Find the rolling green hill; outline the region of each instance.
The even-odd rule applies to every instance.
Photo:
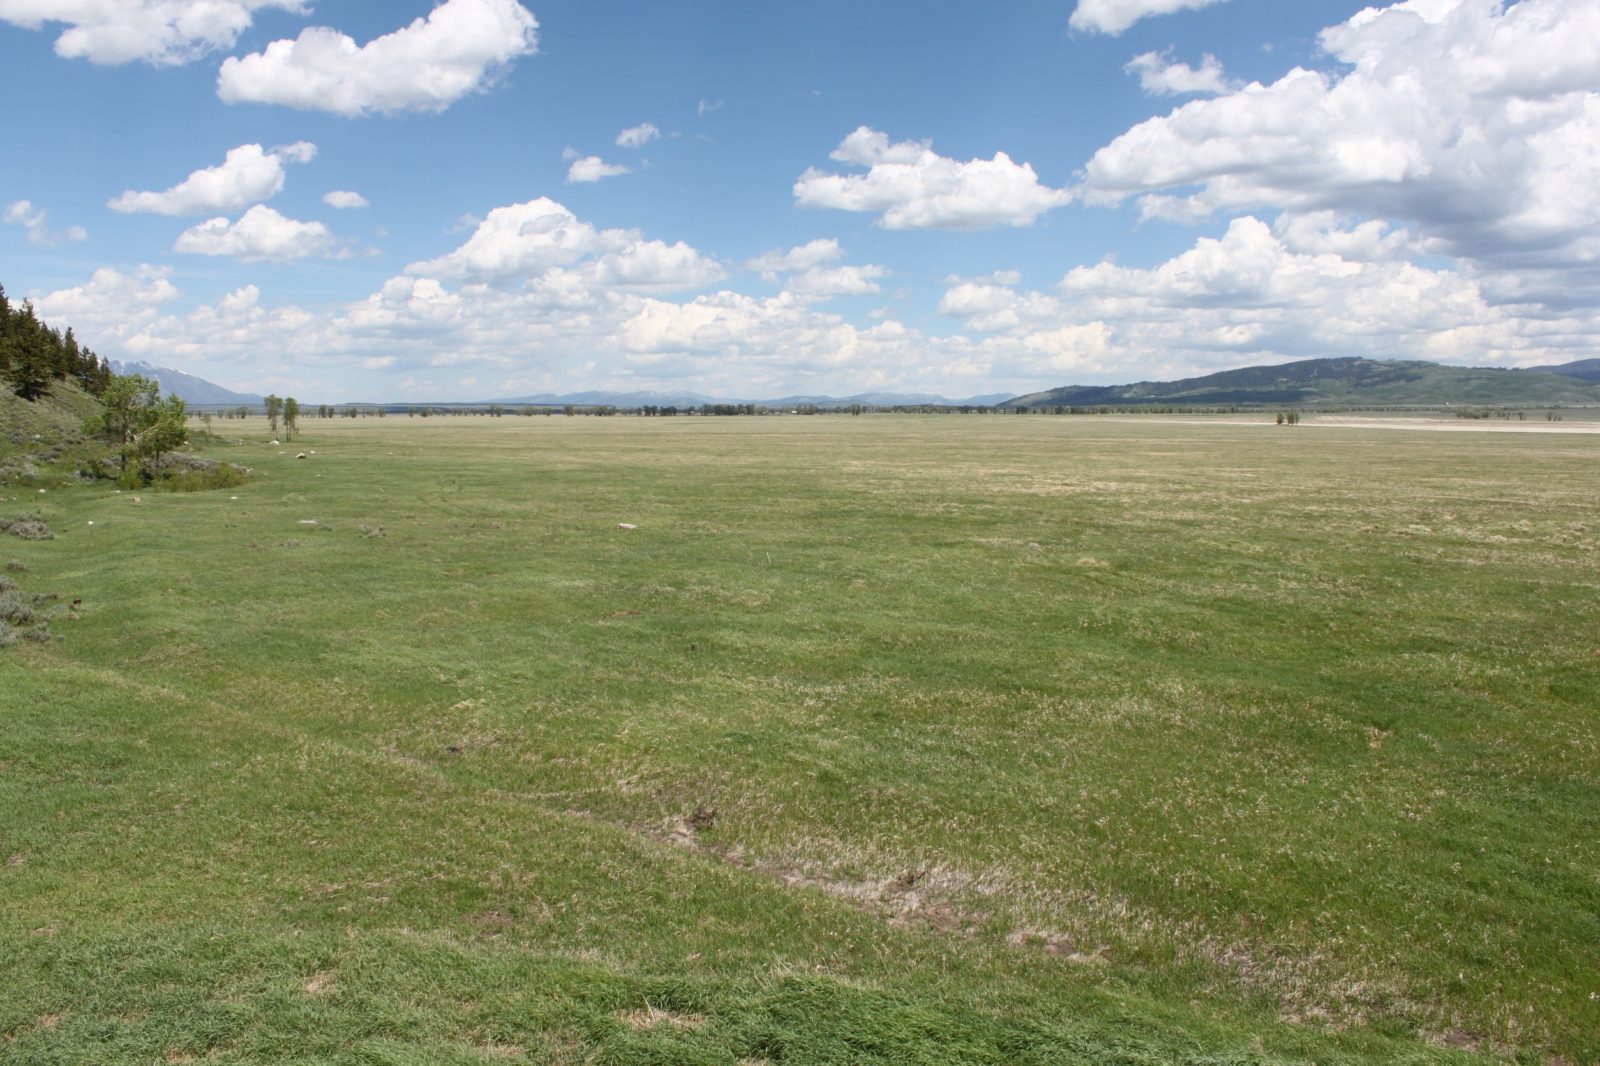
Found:
[[[71,461],[84,442],[82,427],[85,419],[100,413],[100,402],[72,381],[54,381],[49,394],[31,402],[14,395],[8,389],[0,389],[0,485],[31,480]]]
[[[1114,386],[1067,386],[1011,399],[1003,407],[1027,407],[1172,404],[1252,404],[1268,406],[1366,406],[1469,404],[1600,404],[1600,387],[1570,376],[1542,371],[1454,367],[1413,360],[1376,361],[1362,358],[1332,358],[1250,367],[1170,382],[1144,382]]]
[[[1527,368],[1531,371],[1551,373],[1580,379],[1590,382],[1600,382],[1600,358],[1592,358],[1555,365]]]

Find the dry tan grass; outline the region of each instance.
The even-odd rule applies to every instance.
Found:
[[[704,1025],[708,1020],[705,1015],[679,1013],[660,1009],[646,1002],[643,1008],[619,1013],[617,1017],[635,1031],[650,1031],[664,1026],[679,1030],[692,1030]]]

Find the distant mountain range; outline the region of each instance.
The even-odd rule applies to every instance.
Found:
[[[169,368],[155,366],[144,361],[128,363],[111,361],[111,369],[118,374],[137,374],[158,381],[163,395],[176,396],[187,404],[195,406],[259,406],[265,401],[261,395],[236,392],[201,378]]]
[[[493,404],[551,406],[611,406],[621,408],[635,408],[647,405],[684,408],[721,404],[753,404],[759,407],[776,408],[804,406],[837,407],[859,404],[866,406],[911,406],[928,405],[951,406],[994,406],[1010,398],[1012,393],[1001,393],[962,399],[951,399],[936,394],[872,392],[843,397],[819,395],[800,395],[769,399],[721,398],[690,392],[625,392],[590,391],[564,394],[547,393],[482,401]]]
[[[1000,393],[953,399],[930,393],[869,392],[844,397],[797,395],[766,399],[724,399],[691,392],[599,391],[536,394],[463,404],[459,401],[417,402],[412,406],[556,406],[635,408],[646,406],[690,408],[721,404],[748,404],[777,410],[808,406],[823,408],[941,406],[1008,407],[1194,405],[1375,406],[1397,405],[1600,404],[1600,358],[1522,369],[1466,368],[1412,360],[1377,361],[1361,358],[1329,358],[1243,368],[1169,382],[1142,382],[1112,386],[1071,385],[1018,397]],[[137,373],[158,380],[164,394],[176,395],[192,406],[261,406],[261,395],[236,392],[190,374],[144,362],[111,362],[116,373]],[[408,404],[386,403],[378,405],[402,410]]]
[[[1600,383],[1600,358],[1592,358],[1558,365],[1527,368],[1523,372],[1543,372],[1578,378],[1586,381]]]
[[[1377,361],[1361,358],[1305,359],[1278,365],[1254,366],[1170,382],[1147,382],[1110,386],[1066,386],[1011,399],[1003,407],[1194,405],[1381,406],[1391,405],[1600,404],[1600,359],[1532,369],[1498,369],[1466,368],[1412,360]]]

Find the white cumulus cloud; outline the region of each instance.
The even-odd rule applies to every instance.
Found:
[[[779,274],[806,270],[842,258],[845,253],[835,238],[814,239],[805,244],[787,250],[775,249],[747,262],[745,268],[758,272],[765,280],[774,281]]]
[[[1561,315],[1527,313],[1495,302],[1480,279],[1462,270],[1419,266],[1394,253],[1403,250],[1404,235],[1371,221],[1343,231],[1326,218],[1279,219],[1277,227],[1249,215],[1234,220],[1221,238],[1201,238],[1188,250],[1145,270],[1109,262],[1069,270],[1052,292],[1020,291],[1004,277],[952,281],[939,309],[982,338],[969,344],[993,357],[992,367],[1076,375],[1171,378],[1254,364],[1336,354],[1381,358],[1425,358],[1460,364],[1518,366],[1578,359],[1600,316],[1588,307]]]
[[[876,294],[882,291],[876,281],[888,273],[885,267],[874,264],[848,265],[833,267],[813,267],[793,275],[788,280],[784,290],[800,297],[826,298],[835,296]]]
[[[20,200],[9,205],[2,217],[5,223],[23,226],[27,230],[30,243],[42,245],[54,245],[63,240],[74,242],[86,241],[89,233],[81,226],[73,225],[63,233],[52,231],[48,225],[48,211],[37,207],[29,200]]]
[[[267,151],[258,144],[246,144],[229,150],[222,164],[193,172],[180,184],[161,192],[126,191],[108,203],[110,209],[124,213],[154,213],[179,216],[232,211],[270,198],[282,190],[285,183],[284,162],[305,163],[314,157],[317,148],[308,142],[297,143]]]
[[[1116,204],[1135,196],[1145,216],[1193,220],[1221,211],[1270,209],[1397,220],[1413,230],[1419,250],[1466,258],[1486,269],[1570,270],[1579,285],[1592,286],[1600,269],[1600,5],[1590,0],[1522,0],[1509,8],[1496,0],[1409,0],[1384,8],[1369,8],[1321,33],[1322,48],[1344,66],[1331,74],[1296,68],[1271,85],[1253,84],[1140,123],[1098,151],[1088,163],[1080,193],[1091,203]]]
[[[1137,56],[1123,67],[1125,71],[1138,76],[1141,88],[1147,95],[1189,95],[1194,94],[1217,95],[1228,92],[1232,87],[1225,76],[1221,62],[1214,56],[1206,53],[1199,69],[1171,59],[1170,54],[1152,51]]]
[[[646,122],[640,125],[623,130],[617,136],[614,143],[618,146],[628,148],[639,148],[661,136],[660,131],[654,124]]]
[[[1013,270],[950,280],[941,308],[957,325],[947,335],[928,334],[887,316],[865,329],[823,309],[797,287],[867,288],[875,277],[824,276],[841,268],[828,246],[773,253],[801,270],[783,271],[797,286],[764,298],[725,289],[675,299],[664,294],[686,276],[712,277],[704,258],[684,245],[588,226],[549,201],[491,211],[478,253],[501,241],[502,259],[549,264],[501,286],[472,270],[391,278],[366,298],[313,310],[279,303],[248,285],[212,304],[186,310],[163,271],[99,271],[88,284],[39,297],[41,315],[74,323],[86,343],[114,358],[160,357],[169,365],[213,364],[219,380],[272,381],[275,375],[321,373],[435,400],[458,394],[440,382],[476,378],[471,396],[595,388],[683,388],[729,396],[842,393],[909,385],[954,396],[1092,380],[1169,378],[1333,352],[1383,358],[1425,357],[1467,364],[1532,365],[1580,358],[1600,325],[1593,304],[1534,315],[1490,298],[1487,280],[1463,270],[1414,264],[1404,259],[1403,233],[1369,221],[1342,227],[1330,217],[1239,218],[1225,231],[1147,269],[1104,263],[1072,269],[1049,291],[1028,291]],[[465,266],[461,248],[440,265]],[[539,256],[524,255],[529,242],[546,248]]]
[[[521,279],[553,303],[570,305],[590,299],[593,291],[619,289],[660,292],[696,288],[716,282],[726,274],[722,267],[685,243],[648,240],[637,230],[599,229],[579,219],[563,205],[544,197],[492,210],[462,246],[436,259],[412,263],[405,269],[408,276],[451,280],[499,282]]]
[[[297,39],[271,42],[264,51],[225,60],[218,75],[218,94],[227,103],[250,102],[279,104],[303,110],[324,110],[347,116],[410,111],[439,112],[471,93],[485,89],[519,57],[536,51],[538,22],[517,0],[446,0],[426,17],[363,45],[326,26],[304,29]]]
[[[33,30],[51,22],[66,26],[55,42],[56,53],[66,58],[85,58],[96,64],[115,65],[140,60],[155,65],[180,65],[233,45],[241,32],[252,24],[254,11],[273,8],[299,14],[306,10],[304,0],[0,0],[0,19]]]
[[[869,168],[866,174],[830,174],[810,167],[795,183],[793,193],[799,206],[881,213],[880,224],[887,229],[932,228],[970,230],[1006,225],[1018,227],[1031,225],[1040,214],[1070,201],[1071,193],[1042,185],[1030,164],[1015,164],[1005,152],[997,152],[993,159],[962,162],[937,155],[927,142],[890,142],[885,134],[863,126],[851,133],[830,156],[835,161]]]
[[[726,272],[715,262],[680,240],[670,245],[658,240],[638,240],[620,251],[604,254],[579,274],[591,286],[604,289],[620,288],[645,292],[666,292],[698,288],[720,281]]]
[[[333,190],[324,195],[323,202],[329,206],[338,209],[362,209],[370,206],[369,201],[359,193],[346,190]]]
[[[1204,7],[1223,0],[1080,0],[1069,19],[1069,25],[1077,30],[1119,35],[1139,20],[1154,15],[1167,14],[1183,10]]]
[[[86,283],[44,294],[33,300],[40,316],[47,321],[71,323],[79,337],[90,338],[89,344],[110,354],[135,351],[126,342],[143,334],[157,319],[163,306],[177,299],[181,293],[168,279],[166,270],[145,265],[130,275],[108,267],[96,270]]]
[[[845,253],[835,238],[813,240],[787,250],[775,249],[747,262],[745,268],[758,272],[765,281],[773,282],[786,275],[784,291],[797,297],[812,299],[826,299],[834,296],[875,294],[882,291],[876,281],[888,274],[887,268],[875,264],[826,266],[844,257]]]
[[[496,208],[479,224],[465,243],[445,256],[408,265],[406,273],[451,279],[469,278],[483,280],[540,274],[551,267],[571,264],[589,255],[608,249],[619,250],[622,242],[604,240],[599,232],[556,201],[541,197],[525,203]]]
[[[596,155],[572,159],[566,178],[566,183],[591,183],[630,172],[630,167],[618,164],[608,164]]]
[[[325,225],[319,222],[304,222],[288,218],[269,207],[259,204],[249,209],[237,222],[231,222],[225,217],[212,218],[189,229],[178,237],[173,250],[182,253],[236,257],[247,261],[260,260],[285,261],[333,253],[336,249],[334,239]]]

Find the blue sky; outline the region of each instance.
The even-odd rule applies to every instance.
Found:
[[[771,4],[465,0],[0,0],[0,91],[13,103],[0,170],[0,283],[108,356],[173,366],[234,387],[319,400],[476,398],[592,388],[669,389],[738,397],[883,389],[965,395],[1174,376],[1307,356],[1352,355],[1511,366],[1593,357],[1600,236],[1600,0],[1415,0],[1379,7],[1319,0],[1063,0],[982,5],[917,2]]]

